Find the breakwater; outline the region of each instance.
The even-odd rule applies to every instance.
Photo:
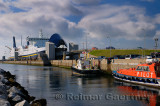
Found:
[[[102,60],[91,60],[91,64],[94,65],[99,66],[102,71],[109,73],[111,73],[111,70],[115,70],[123,68],[128,69],[126,68],[131,68],[135,67],[139,64],[141,63],[145,63],[146,61],[146,59],[114,59],[110,62],[112,63],[108,63],[108,60],[104,59]],[[76,60],[52,60],[51,59],[50,64],[46,64],[45,61],[33,61],[30,60],[26,61],[4,61],[0,63],[11,64],[16,64],[31,65],[49,65],[61,67],[69,68],[74,64],[76,64]]]
[[[34,96],[30,96],[27,90],[17,82],[16,81],[16,76],[11,74],[11,73],[2,69],[0,69],[0,106],[46,106],[47,104],[46,99],[43,99],[35,100],[35,97]]]

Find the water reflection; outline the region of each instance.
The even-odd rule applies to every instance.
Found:
[[[55,67],[31,66],[19,65],[4,64],[0,64],[0,68],[2,68],[11,72],[11,73],[16,75],[16,80],[20,83],[28,90],[30,94],[37,97],[38,98],[46,98],[47,100],[48,106],[58,105],[61,106],[67,106],[65,105],[74,106],[95,106],[100,105],[98,106],[115,105],[127,106],[144,105],[159,105],[160,98],[159,94],[160,90],[143,86],[139,86],[127,83],[121,82],[115,80],[111,77],[107,76],[95,77],[80,77],[72,75],[72,71],[68,69],[59,68]],[[101,95],[101,98],[98,100],[66,100],[65,96],[69,93],[70,94],[77,95],[81,94],[86,95]],[[132,99],[127,99],[121,100],[114,98],[106,98],[106,95],[110,95],[109,94],[115,95],[123,98],[124,95],[131,98]],[[64,98],[63,99],[57,100],[55,98],[55,94],[59,93],[58,94],[63,94]]]
[[[123,95],[125,95],[125,99],[127,99],[141,101],[143,105],[158,106],[160,106],[160,90],[155,88],[148,87],[139,85],[136,85],[124,82],[114,81],[115,86],[117,86],[119,92]]]

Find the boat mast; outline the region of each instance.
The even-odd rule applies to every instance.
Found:
[[[40,28],[39,37],[39,38],[43,38],[42,28],[41,30]]]
[[[21,36],[21,47],[22,45],[22,34]]]

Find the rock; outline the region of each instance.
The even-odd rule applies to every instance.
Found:
[[[31,106],[47,106],[47,102],[46,99],[38,99],[40,100],[36,100],[32,102]]]
[[[12,79],[11,82],[13,80],[14,82],[16,77],[14,76],[16,75],[13,75],[9,72],[4,72],[4,74],[3,74],[5,78],[9,79],[7,80]]]
[[[0,106],[12,106],[10,104],[7,100],[1,99],[0,100]]]
[[[6,84],[6,88],[8,91],[11,87],[12,86],[7,86]]]
[[[4,76],[2,75],[0,75],[0,79],[1,83],[4,78]]]
[[[7,100],[8,98],[9,97],[5,94],[1,94],[2,92],[0,90],[0,99],[2,99]]]
[[[15,94],[21,96],[23,99],[25,99],[26,101],[30,103],[30,101],[32,101],[33,99],[32,98],[30,99],[30,96],[28,95],[28,91],[27,91],[23,88],[24,87],[18,86],[19,88],[16,88],[15,86],[12,87],[8,91],[9,92],[9,95],[8,96],[13,99],[15,97]],[[16,93],[14,94],[14,93]]]
[[[10,98],[14,98],[16,95],[17,94],[13,92],[9,92],[8,97]]]
[[[16,106],[14,105],[17,104],[17,103],[22,101],[23,100],[24,100],[21,96],[15,93],[11,92],[10,93],[8,96],[9,97],[8,100],[12,106]]]
[[[3,79],[2,82],[3,83],[5,84],[9,82],[8,81],[7,79]]]
[[[4,74],[6,72],[2,69],[0,69],[0,74]]]
[[[30,104],[25,100],[24,100],[20,102],[15,105],[16,106],[30,106]]]
[[[12,101],[19,102],[23,100],[24,100],[21,96],[17,95],[12,99]]]
[[[21,91],[14,86],[12,87],[7,91],[11,92],[22,95],[24,95]]]
[[[0,90],[4,90],[2,91],[6,93],[7,92],[6,89],[6,85],[1,82],[0,83]]]
[[[5,99],[6,101],[8,97],[5,85],[4,84],[3,85],[1,81],[0,84],[0,99]]]
[[[30,104],[28,103],[32,102],[32,106],[46,106],[47,104],[46,99],[43,99],[37,100],[33,102],[32,101],[36,98],[34,97],[29,95],[27,90],[25,90],[25,88],[21,86],[17,81],[16,83],[16,79],[15,75],[13,75],[9,72],[7,72],[2,69],[0,69],[0,106],[30,106]]]
[[[16,82],[15,81],[13,78],[9,78],[8,81],[12,82]]]
[[[34,96],[30,96],[29,101],[32,101],[36,98]]]

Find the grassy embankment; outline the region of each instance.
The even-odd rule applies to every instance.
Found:
[[[111,57],[115,55],[124,55],[133,54],[137,54],[142,55],[143,52],[143,56],[145,51],[145,55],[149,55],[153,52],[155,52],[155,50],[145,50],[141,51],[143,50],[137,50],[139,49],[135,50],[131,49],[133,50],[111,50]],[[98,56],[103,56],[110,57],[110,50],[94,50],[90,52],[91,55]],[[156,50],[156,52],[160,52],[160,50]]]

